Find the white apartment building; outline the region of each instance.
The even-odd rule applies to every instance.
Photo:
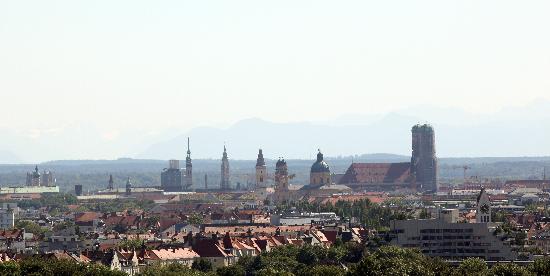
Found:
[[[478,198],[477,217],[477,223],[457,223],[458,214],[458,210],[443,210],[437,219],[402,220],[392,221],[390,225],[391,233],[391,244],[408,248],[417,248],[426,255],[432,257],[439,257],[450,260],[459,260],[471,257],[478,257],[490,261],[516,260],[517,255],[511,249],[509,244],[501,240],[498,236],[494,235],[494,228],[495,224],[490,222],[490,202],[484,190],[482,190]]]

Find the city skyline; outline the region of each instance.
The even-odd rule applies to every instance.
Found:
[[[175,0],[145,1],[5,0],[0,2],[0,274],[13,275],[197,276],[304,275],[550,275],[550,35],[550,1],[474,0],[357,0],[339,1]]]

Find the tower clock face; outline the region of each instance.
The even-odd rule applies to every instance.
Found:
[[[480,211],[485,214],[489,213],[489,206],[487,204],[483,204],[480,208]]]

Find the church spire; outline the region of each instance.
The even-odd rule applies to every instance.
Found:
[[[224,145],[224,149],[222,159],[226,160],[227,158],[227,152],[225,142]]]
[[[185,180],[185,189],[189,189],[193,184],[192,169],[192,163],[190,147],[190,140],[188,136],[187,143],[187,152],[186,161]]]
[[[187,143],[187,157],[190,158],[191,151],[190,150],[190,140],[188,136]]]
[[[126,194],[127,196],[131,194],[132,185],[130,179],[130,177],[127,178],[126,187]]]
[[[108,188],[109,190],[113,190],[114,183],[112,174],[110,174],[108,184]]]
[[[229,177],[230,179],[229,164],[228,157],[226,147],[224,143],[224,150],[222,158],[221,171],[221,177],[220,188],[223,190],[229,190],[230,188]]]

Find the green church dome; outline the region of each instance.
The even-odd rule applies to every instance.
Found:
[[[319,151],[317,155],[317,161],[312,165],[311,169],[311,173],[321,173],[325,172],[330,173],[330,169],[329,165],[325,162],[323,160],[323,155],[319,149]]]

